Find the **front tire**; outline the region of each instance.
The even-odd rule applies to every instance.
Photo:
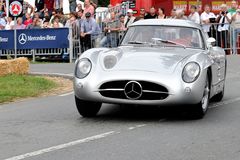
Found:
[[[200,119],[203,118],[206,113],[208,109],[209,104],[210,92],[210,88],[208,75],[207,74],[205,85],[204,91],[202,99],[199,103],[194,105],[192,108],[191,116],[196,119]]]
[[[87,101],[83,100],[80,99],[75,96],[75,101],[77,109],[80,115],[84,117],[92,117],[96,116],[99,111],[101,107],[102,103],[96,102]]]

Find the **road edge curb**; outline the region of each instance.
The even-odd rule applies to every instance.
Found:
[[[38,76],[44,76],[55,77],[59,77],[71,80],[75,79],[74,78],[74,76],[69,74],[55,73],[51,73],[37,72],[30,72],[29,75]]]

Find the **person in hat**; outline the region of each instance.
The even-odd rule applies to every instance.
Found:
[[[124,23],[125,28],[127,28],[134,22],[135,22],[136,17],[133,16],[133,10],[132,9],[128,9],[127,11],[127,15],[125,16]]]
[[[91,13],[89,12],[88,11],[85,15],[86,18],[82,21],[81,26],[81,40],[83,43],[84,51],[88,49],[93,48],[91,47],[95,45],[93,44],[92,43],[100,33],[100,29],[98,24],[96,23],[95,19],[91,17]]]

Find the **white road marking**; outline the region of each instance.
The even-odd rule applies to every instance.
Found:
[[[70,95],[74,93],[73,91],[71,92],[60,95],[58,96],[62,97]]]
[[[93,136],[78,140],[70,142],[63,144],[58,145],[43,149],[36,151],[35,151],[20,155],[5,159],[3,160],[20,160],[39,155],[51,152],[62,149],[66,148],[80,144],[85,143],[96,140],[104,138],[115,134],[119,134],[120,132],[111,131],[105,133]],[[223,101],[212,105],[208,108],[214,108],[229,104],[234,103],[240,101],[240,97],[232,99],[225,101]],[[128,130],[132,130],[146,126],[146,124],[140,124],[142,125],[137,125],[133,127],[129,127]],[[163,119],[161,119],[160,122],[165,120]],[[71,94],[73,93],[69,93],[67,94]],[[1,106],[0,109],[2,108]]]
[[[240,101],[240,97],[232,99],[225,101],[223,101],[212,105],[208,108],[215,108],[225,105],[234,103]]]
[[[146,124],[140,124],[142,125],[137,125],[133,127],[129,127],[128,130],[132,130],[146,126]]]
[[[47,148],[32,152],[24,154],[9,158],[5,159],[6,160],[20,160],[35,156],[50,152],[51,152],[62,149],[66,148],[80,144],[85,143],[96,140],[104,138],[112,135],[115,134],[119,133],[120,132],[111,131],[109,132],[108,132],[101,134],[93,136],[78,140],[63,144],[55,146],[54,146]]]

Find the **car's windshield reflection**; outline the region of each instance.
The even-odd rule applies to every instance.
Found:
[[[198,29],[192,28],[182,27],[162,26],[133,26],[135,27],[130,27],[125,36],[121,44],[122,45],[142,45],[140,44],[149,45],[147,44],[152,45],[174,46],[188,48],[204,48],[204,45],[201,33]]]

